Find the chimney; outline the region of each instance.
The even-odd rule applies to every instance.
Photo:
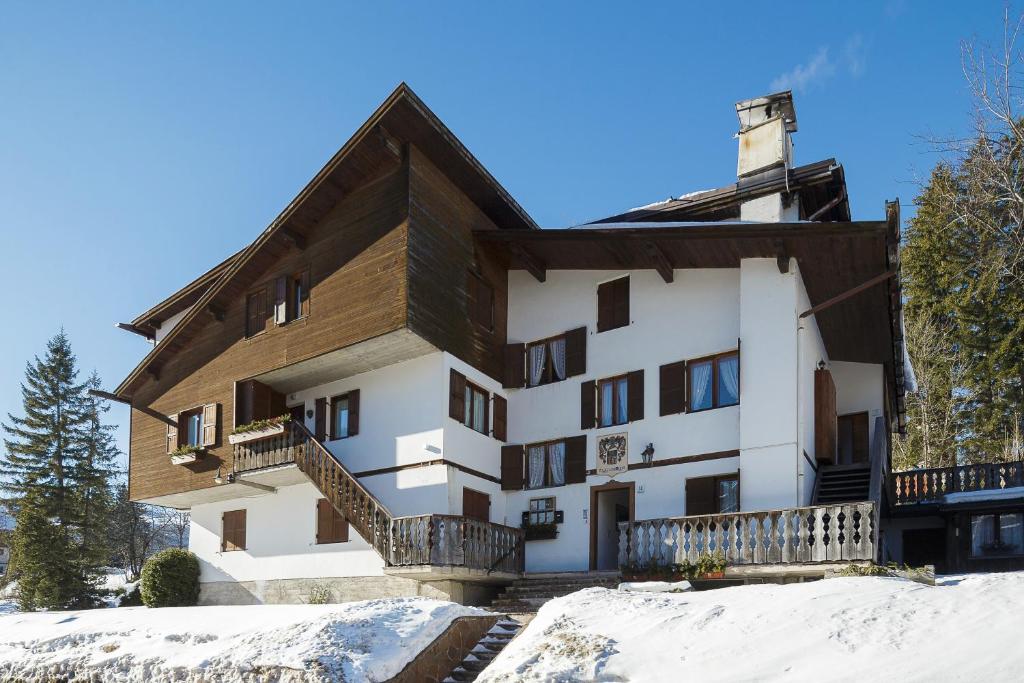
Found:
[[[787,174],[793,166],[793,146],[791,134],[797,131],[797,123],[791,90],[737,102],[735,106],[740,126],[737,136],[739,141],[737,176],[741,187],[744,180],[777,169]],[[765,222],[783,222],[799,220],[799,205],[797,196],[786,193],[776,193],[744,202],[741,206],[741,220]]]

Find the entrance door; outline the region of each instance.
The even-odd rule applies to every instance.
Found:
[[[844,465],[849,464],[867,463],[869,459],[869,416],[867,412],[838,416],[838,464]]]
[[[604,570],[614,570],[618,568],[619,543],[619,532],[618,523],[632,520],[633,500],[633,483],[625,484],[614,483],[591,488],[591,569]]]
[[[490,500],[487,494],[463,487],[463,516],[483,522],[489,522],[489,514]]]

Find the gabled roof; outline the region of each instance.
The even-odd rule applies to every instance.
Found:
[[[165,336],[121,383],[113,393],[130,399],[131,389],[144,372],[164,357],[181,349],[194,333],[203,312],[220,310],[246,286],[247,276],[254,277],[295,242],[303,239],[341,198],[394,166],[401,157],[403,143],[412,143],[449,177],[500,229],[535,230],[537,224],[408,86],[403,81],[371,116],[257,238],[245,248],[135,320],[157,310],[161,316],[178,306],[188,310],[184,318]]]
[[[851,221],[843,168],[833,158],[791,169],[787,175],[786,170],[780,167],[752,176],[742,178],[735,183],[716,189],[703,191],[643,207],[591,222],[587,225],[607,223],[685,221],[722,221],[739,219],[739,203],[765,195],[781,192],[798,192],[800,197],[800,219],[822,221]]]

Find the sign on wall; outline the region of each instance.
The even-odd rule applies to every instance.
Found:
[[[628,468],[627,437],[626,433],[602,435],[597,438],[597,461],[596,474],[610,476],[626,472]]]

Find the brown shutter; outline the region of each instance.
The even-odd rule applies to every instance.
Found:
[[[507,403],[506,399],[494,393],[493,398],[493,437],[501,441],[507,441]]]
[[[202,442],[203,446],[215,446],[217,442],[218,432],[218,413],[219,404],[204,404],[202,413],[203,419],[203,427]]]
[[[249,294],[246,301],[247,315],[246,332],[246,336],[253,336],[265,330],[268,316],[268,304],[267,289],[263,288]]]
[[[465,403],[466,377],[454,369],[450,369],[450,395],[449,414],[451,418],[461,423],[465,423]]]
[[[521,343],[511,343],[504,346],[504,375],[503,388],[517,388],[525,386],[525,344]]]
[[[360,393],[358,389],[349,391],[347,395],[348,399],[348,434],[350,437],[358,434],[359,430],[359,411]]]
[[[316,544],[331,543],[332,534],[331,525],[333,508],[326,499],[321,498],[317,501],[316,512],[317,527],[316,530]]]
[[[613,317],[614,323],[614,327],[620,327],[630,325],[629,300],[629,277],[624,277],[614,282],[614,312]]]
[[[489,522],[489,516],[490,500],[487,494],[464,487],[463,488],[463,516],[469,518],[478,520],[484,522]]]
[[[836,389],[830,371],[824,368],[815,370],[814,386],[815,418],[815,456],[816,460],[830,464],[836,462],[837,428],[836,405]]]
[[[693,515],[714,514],[716,510],[715,497],[716,499],[715,477],[686,478],[685,503],[686,515]]]
[[[168,423],[166,426],[166,452],[169,454],[178,448],[178,427]],[[178,413],[166,416],[177,425],[178,421]]]
[[[244,550],[246,547],[246,510],[225,511],[222,516],[222,551],[237,550]]]
[[[301,290],[301,298],[299,316],[308,316],[310,307],[310,275],[309,270],[305,270],[300,274]]]
[[[627,418],[630,422],[642,420],[644,416],[644,370],[636,370],[627,374]]]
[[[582,483],[586,482],[586,447],[587,439],[585,435],[570,437],[565,439],[565,484]]]
[[[566,377],[568,377],[585,374],[586,370],[586,353],[587,331],[586,326],[568,331],[565,336],[565,361]]]
[[[599,333],[613,328],[615,311],[614,302],[614,282],[607,282],[599,285],[597,290],[598,300],[598,313],[597,330]]]
[[[521,445],[508,445],[501,448],[501,486],[502,490],[515,490],[524,488],[523,466],[524,464],[524,447]]]
[[[327,399],[322,397],[315,400],[315,410],[314,433],[315,438],[319,441],[324,441],[326,437],[327,405]]]
[[[581,383],[581,429],[589,429],[595,427],[595,418],[596,384],[592,379],[591,381],[585,381]]]
[[[287,276],[281,276],[276,279],[274,287],[274,300],[273,304],[274,320],[276,324],[280,325],[288,322],[287,306],[289,285]]]
[[[685,360],[663,365],[659,368],[659,414],[662,416],[685,412],[686,386],[686,367]]]

